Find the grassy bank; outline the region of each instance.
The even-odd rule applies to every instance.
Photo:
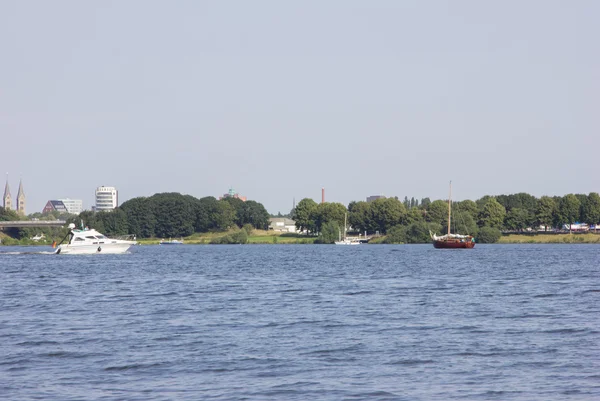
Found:
[[[518,234],[503,235],[497,243],[510,244],[525,244],[529,243],[550,244],[575,243],[589,243],[600,244],[600,233],[587,233],[583,234],[536,234],[532,235]],[[248,237],[248,244],[313,244],[316,238],[298,234],[288,233],[277,233],[272,231],[258,230],[253,230]],[[182,238],[185,244],[210,244],[213,239],[224,236],[229,233],[221,232],[214,233],[196,233],[191,236]],[[27,238],[19,240],[10,237],[3,233],[0,233],[0,239],[3,245],[43,245],[50,246],[53,240],[49,239],[35,242]],[[152,238],[150,239],[138,239],[138,242],[143,245],[155,245],[160,242],[161,238]],[[385,240],[385,236],[371,239],[370,244],[376,244],[381,243]]]
[[[583,234],[538,234],[532,235],[512,234],[501,237],[498,243],[512,244],[527,243],[553,244],[562,243],[600,243],[600,234],[590,233],[585,233]]]
[[[46,246],[51,246],[53,240],[50,238],[45,238],[38,241],[35,241],[28,238],[16,239],[9,236],[4,233],[0,232],[0,245],[9,246],[23,246],[27,245]]]
[[[248,244],[313,244],[316,238],[303,235],[288,233],[277,233],[272,231],[258,230],[253,230],[248,237]],[[210,244],[213,239],[226,235],[228,233],[222,232],[217,232],[215,233],[197,233],[183,238],[184,244]],[[154,245],[159,243],[161,239],[159,238],[154,238],[150,239],[137,239],[143,245]]]

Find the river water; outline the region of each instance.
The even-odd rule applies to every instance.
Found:
[[[472,250],[436,250],[430,245],[369,245],[354,247],[303,245],[192,246],[137,246],[129,254],[84,256],[35,254],[48,248],[0,247],[0,399],[5,400],[553,400],[600,400],[600,247],[596,245],[478,245]]]

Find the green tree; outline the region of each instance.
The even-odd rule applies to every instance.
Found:
[[[478,207],[478,211],[481,212],[486,204],[490,199],[493,199],[493,197],[489,195],[486,195],[481,198],[475,201]]]
[[[315,241],[315,243],[326,244],[331,244],[338,240],[340,236],[341,230],[339,225],[336,220],[332,220],[324,223],[321,228],[318,238]]]
[[[403,220],[403,225],[408,225],[416,222],[425,221],[425,217],[424,210],[415,207],[416,208],[409,209]]]
[[[478,228],[475,220],[469,212],[463,211],[452,212],[451,225],[451,232],[456,233],[474,235],[478,232]],[[442,232],[446,234],[448,227],[447,220],[444,220],[442,226]]]
[[[102,221],[104,228],[104,234],[111,237],[128,234],[129,228],[127,220],[127,216],[125,212],[119,208],[117,208],[111,211],[98,212],[96,216],[98,220]]]
[[[582,220],[587,223],[596,225],[600,224],[600,194],[593,192],[588,195],[587,202],[583,208],[582,213]]]
[[[241,228],[246,231],[247,235],[249,236],[253,233],[254,229],[254,227],[250,224],[246,224]]]
[[[506,215],[504,225],[509,230],[521,231],[525,229],[531,225],[533,221],[533,216],[530,215],[526,209],[518,208],[512,208]]]
[[[125,213],[129,229],[129,234],[133,234],[141,238],[150,238],[155,236],[154,229],[155,229],[156,221],[155,215],[147,198],[143,197],[139,197],[128,200],[119,207]]]
[[[316,223],[314,219],[318,205],[315,201],[309,198],[304,198],[297,204],[294,210],[294,216],[295,224],[297,229],[302,232],[306,230],[307,234],[316,232]]]
[[[499,229],[494,227],[484,226],[478,231],[477,241],[481,243],[494,243],[498,241],[502,235]]]
[[[78,216],[74,216],[66,221],[67,224],[72,223],[78,228],[82,228],[87,227],[95,229],[101,233],[105,233],[105,229],[104,225],[103,220],[98,218],[98,213],[91,211],[82,211]]]
[[[337,223],[339,227],[343,227],[345,218],[347,211],[345,206],[340,203],[336,203],[326,202],[318,205],[316,211],[313,216],[313,218],[315,221],[317,231],[321,232],[323,225],[334,220]]]
[[[573,194],[569,194],[564,196],[561,200],[559,204],[559,217],[562,224],[569,224],[569,229],[571,232],[571,225],[579,219],[580,212],[580,208],[581,204],[578,198]]]
[[[252,225],[255,229],[267,229],[269,224],[269,219],[270,215],[262,204],[251,200],[249,200],[245,202],[244,201],[242,206],[238,212],[239,213],[238,220],[243,226],[248,224]]]
[[[388,198],[384,199],[377,199],[370,204],[372,227],[373,231],[378,231],[384,235],[387,231],[387,230],[394,226],[402,223],[407,213],[407,211],[403,204],[398,200],[394,198]]]
[[[506,211],[510,212],[511,210],[516,208],[526,210],[530,214],[534,214],[537,204],[537,199],[533,196],[529,194],[525,193],[519,193],[515,194],[507,195],[502,195],[496,196],[496,200],[505,207]]]
[[[505,208],[497,201],[493,198],[488,198],[484,205],[482,210],[479,215],[479,226],[481,227],[485,226],[497,228],[502,228],[506,212]]]
[[[234,222],[238,227],[242,227],[246,223],[244,220],[244,201],[238,198],[231,197],[227,197],[220,200],[222,202],[226,202],[230,204],[235,212],[234,218]]]
[[[181,237],[191,235],[194,231],[194,224],[196,217],[193,203],[192,202],[193,197],[185,196],[178,193],[161,193],[151,196],[148,200],[156,216],[155,234],[159,237]]]
[[[536,225],[540,225],[545,227],[547,231],[547,227],[552,225],[555,215],[557,211],[557,205],[553,198],[546,196],[542,196],[537,203],[535,211],[535,216],[534,220]]]
[[[214,223],[214,228],[218,230],[227,230],[235,225],[236,212],[232,205],[228,202],[223,200],[219,200],[216,204],[216,208],[212,210],[211,219]]]
[[[234,232],[220,237],[216,237],[211,240],[210,244],[246,244],[248,241],[248,237],[247,232],[243,229],[239,229]],[[228,203],[229,207],[233,208],[230,203]]]
[[[403,202],[402,202],[406,210],[410,209],[411,205],[410,207],[410,202],[407,196],[405,196]]]
[[[474,220],[476,220],[479,212],[479,210],[478,206],[474,201],[470,200],[462,200],[464,201],[457,202],[453,202],[453,206],[452,207],[453,211],[469,213]]]
[[[248,241],[248,235],[245,229],[239,229],[239,230],[232,234],[231,233],[232,242],[230,243],[239,244],[246,244]]]
[[[9,209],[5,209],[4,207],[0,207],[0,221],[15,221],[20,220],[20,216],[14,211]]]
[[[217,222],[215,219],[219,219],[220,208],[217,199],[211,196],[200,198],[194,205],[195,219],[195,232],[207,232],[217,229]],[[225,225],[231,225],[234,223],[230,222]]]
[[[441,232],[441,225],[437,223],[427,223],[423,221],[419,221],[411,224],[406,227],[406,243],[414,244],[419,243],[430,243],[431,241],[430,232]]]
[[[436,200],[431,203],[427,209],[426,220],[427,222],[431,222],[436,223],[441,225],[442,224],[447,223],[448,213],[448,205],[447,201]]]
[[[407,227],[403,225],[397,225],[390,228],[387,233],[382,243],[389,244],[402,244],[406,243],[406,231]]]
[[[355,230],[361,232],[368,231],[370,226],[370,208],[369,203],[362,201],[357,202],[351,202],[348,206],[348,222],[351,227]]]

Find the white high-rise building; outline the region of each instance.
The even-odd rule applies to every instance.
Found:
[[[101,186],[96,189],[95,194],[96,203],[95,208],[96,211],[108,211],[112,210],[118,206],[118,192],[116,188],[112,187]]]
[[[77,215],[81,213],[83,210],[83,202],[82,200],[72,199],[67,198],[65,199],[60,199],[58,200],[62,201],[67,210],[68,213]]]

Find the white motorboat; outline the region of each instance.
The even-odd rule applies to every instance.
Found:
[[[70,232],[57,247],[56,254],[95,254],[99,253],[114,254],[119,254],[124,253],[133,245],[137,244],[136,240],[126,239],[112,239],[107,237],[93,229],[75,229],[75,224],[69,224]],[[68,238],[68,243],[64,244],[61,243]]]

